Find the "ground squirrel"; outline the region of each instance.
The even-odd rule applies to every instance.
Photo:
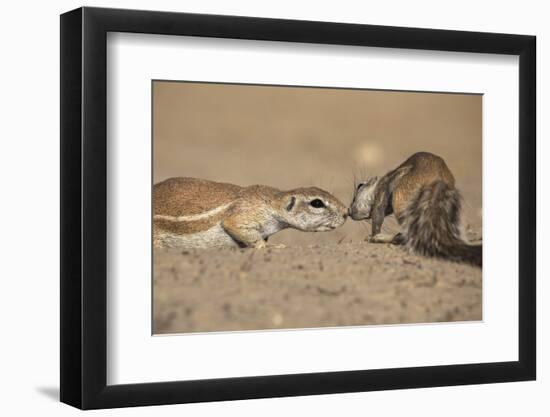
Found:
[[[460,262],[466,262],[481,266],[482,262],[482,245],[470,245],[462,239],[460,225],[461,197],[459,192],[455,187],[455,180],[451,172],[442,158],[428,152],[420,152],[413,155],[395,169],[380,178],[372,177],[357,185],[349,213],[352,219],[357,220],[372,219],[372,233],[369,241],[376,243],[393,243],[406,245],[412,252],[427,256],[439,257]],[[380,233],[384,217],[393,213],[402,229],[401,233],[390,235]]]
[[[256,185],[246,187],[192,178],[171,178],[155,185],[153,191],[153,246],[159,247],[205,248],[218,247],[265,247],[268,237],[282,229],[291,228],[311,232],[332,230],[344,224],[348,211],[344,204],[329,193],[316,187],[300,188],[288,191],[282,191],[268,186]]]

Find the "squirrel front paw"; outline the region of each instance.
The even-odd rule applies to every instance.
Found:
[[[378,233],[378,234],[370,236],[368,239],[369,244],[370,243],[384,243],[388,244],[389,243],[393,243],[394,240],[396,236],[397,235],[391,234]]]
[[[267,244],[264,240],[260,240],[253,245],[254,249],[261,249],[266,248]]]

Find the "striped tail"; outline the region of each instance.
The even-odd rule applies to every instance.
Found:
[[[426,256],[442,258],[453,261],[468,263],[482,267],[482,245],[470,245],[461,239],[460,226],[461,198],[459,191],[442,181],[437,181],[429,185],[422,187],[400,217],[405,244],[412,252]]]

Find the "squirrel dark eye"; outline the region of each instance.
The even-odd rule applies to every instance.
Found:
[[[312,207],[319,208],[325,207],[325,205],[322,200],[318,199],[315,199],[311,201],[310,204]]]
[[[359,183],[357,186],[357,190],[356,188],[357,192],[364,184],[365,186],[365,183]]]

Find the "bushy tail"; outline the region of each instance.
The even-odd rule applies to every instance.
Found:
[[[420,189],[401,217],[401,225],[406,246],[412,251],[425,256],[438,257],[454,261],[473,264],[482,267],[482,245],[469,245],[461,239],[460,226],[461,198],[459,191],[441,181],[437,181]]]

